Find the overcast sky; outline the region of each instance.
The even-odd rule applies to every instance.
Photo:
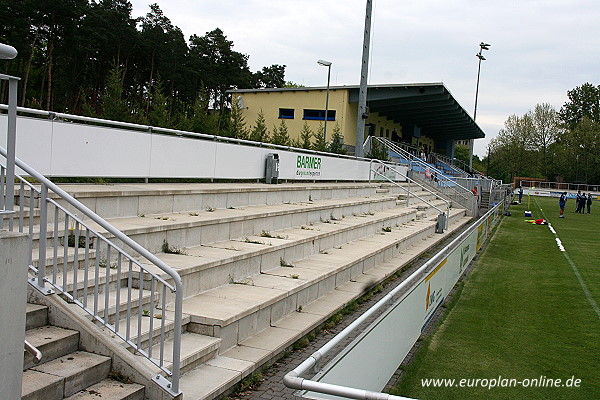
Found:
[[[491,44],[490,50],[483,52],[487,60],[482,62],[477,115],[477,121],[487,137],[476,141],[475,152],[483,157],[490,138],[496,135],[510,114],[522,115],[539,103],[550,103],[558,110],[567,101],[566,92],[584,83],[600,84],[600,0],[420,0],[416,1],[374,0],[369,84],[442,82],[465,109],[473,116],[477,71],[477,54],[481,40]],[[148,4],[156,2],[173,24],[181,28],[187,40],[193,34],[202,35],[218,27],[234,42],[234,50],[249,55],[249,64],[252,72],[273,64],[286,64],[286,80],[307,86],[326,86],[327,69],[316,64],[318,58],[333,62],[331,85],[357,85],[359,81],[366,0],[132,0],[134,17],[143,16],[149,11]]]

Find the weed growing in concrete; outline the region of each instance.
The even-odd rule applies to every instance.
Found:
[[[280,266],[285,267],[295,267],[291,264],[287,263],[285,259],[282,257],[280,257]]]
[[[199,216],[199,214],[195,212],[189,212],[188,215],[193,216]]]
[[[297,274],[292,274],[289,276],[293,279],[299,279],[299,275]]]
[[[382,230],[384,232],[388,232],[388,233],[392,231],[392,230],[391,226],[387,226],[389,227],[383,227]]]
[[[263,242],[258,240],[254,240],[247,237],[246,237],[244,241],[247,243],[258,244],[262,245],[266,245],[267,244]]]
[[[163,244],[161,249],[163,253],[168,254],[173,254],[186,255],[188,254],[185,250],[184,248],[180,248],[175,246],[170,246],[166,239],[163,242]]]
[[[214,212],[216,209],[212,207],[208,206],[207,208],[206,206],[206,211],[209,212]]]

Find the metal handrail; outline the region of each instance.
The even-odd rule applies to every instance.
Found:
[[[38,364],[41,360],[43,356],[42,352],[28,341],[24,339],[24,349],[30,354],[34,357],[34,362]]]
[[[361,400],[411,400],[403,397],[320,382],[305,378],[303,376],[319,367],[321,360],[374,314],[387,308],[397,300],[399,294],[410,284],[410,288],[405,291],[411,291],[427,277],[424,273],[440,263],[491,215],[501,204],[491,209],[446,246],[432,257],[374,305],[358,318],[294,369],[286,374],[283,379],[285,386],[299,390],[305,390]]]
[[[454,179],[445,175],[442,171],[427,163],[422,159],[411,154],[396,146],[396,144],[385,138],[375,137],[375,139],[390,149],[406,156],[410,164],[415,163],[425,170],[428,170],[434,174],[439,185],[454,192],[462,201],[458,200],[456,201],[467,207],[471,207],[472,194],[470,190],[462,186]],[[474,208],[471,212],[475,213]],[[462,188],[462,191],[457,190]]]
[[[122,128],[136,129],[143,132],[154,133],[160,133],[179,136],[183,136],[196,139],[226,142],[278,149],[319,155],[332,156],[332,154],[336,157],[357,160],[369,161],[370,159],[362,157],[318,151],[290,146],[286,146],[263,142],[259,142],[248,140],[222,136],[205,134],[174,129],[158,127],[133,123],[108,120],[98,118],[81,116],[71,114],[47,111],[22,107],[16,107],[16,112],[47,117],[53,119],[64,119],[102,125],[107,125]],[[0,110],[8,110],[8,106],[4,104],[0,104]]]
[[[448,213],[446,214],[449,218],[450,212],[450,205],[449,201],[445,199],[438,194],[428,189],[422,185],[402,173],[391,166],[384,163],[380,160],[373,159],[370,163],[370,171],[382,177],[398,187],[402,189],[408,193],[408,199],[410,199],[411,192],[410,187],[408,189],[400,185],[395,181],[376,170],[372,168],[373,161],[374,162],[378,163],[391,170],[418,186],[423,190],[435,196],[446,203]],[[423,202],[424,202],[436,210],[441,214],[445,214],[442,210],[428,201],[424,199],[414,193],[411,194]],[[444,228],[448,229],[448,217],[445,221],[445,225]]]
[[[153,380],[176,396],[179,392],[183,288],[182,279],[177,272],[157,257],[18,158],[15,158],[15,164],[27,174],[39,182],[39,189],[19,175],[14,176],[19,180],[18,231],[29,233],[29,269],[36,276],[28,281],[45,294],[51,294],[54,288],[69,301],[81,307],[97,321],[127,343],[171,378],[170,382],[160,375],[154,376]],[[49,191],[55,193],[60,199],[105,230],[110,235],[150,262],[168,276],[174,283],[169,282],[146,267],[116,244],[55,200],[49,197]],[[166,368],[164,352],[167,289],[174,294],[174,337],[171,369]],[[158,359],[153,357],[154,306],[160,314],[160,342]],[[119,326],[119,318],[126,312],[120,310],[121,289],[120,285],[123,280],[127,280],[127,304],[125,330]],[[34,225],[34,207],[37,202],[39,209],[39,234],[38,250],[33,247]],[[147,345],[142,345],[142,319],[145,315],[150,317],[150,332]],[[111,322],[110,284],[117,284],[115,305],[116,313],[115,321]],[[46,276],[46,261],[48,249],[53,254],[52,276]],[[78,273],[82,263],[79,256],[79,250],[83,253],[83,287],[78,289]],[[145,300],[143,292],[149,293],[150,314],[142,313],[142,304]],[[62,271],[59,266],[59,246],[63,244]],[[0,187],[4,190],[4,167],[0,165],[1,173]],[[138,297],[134,299],[134,278],[138,280]],[[132,304],[139,301],[137,317],[133,314]],[[0,217],[8,219],[12,231],[14,215]],[[38,266],[34,267],[33,254],[38,251]],[[7,151],[0,146],[0,155],[7,158]],[[104,297],[103,315],[101,309],[100,295]],[[50,204],[55,209],[52,216],[48,211]],[[68,274],[72,276],[72,288],[68,284]],[[100,275],[101,268],[105,271],[104,283]],[[29,214],[27,227],[24,220],[27,210]],[[5,192],[6,197],[14,197],[15,193]],[[48,247],[47,238],[48,234],[53,243]],[[64,229],[59,228],[59,222],[64,223]],[[106,285],[102,294],[100,284]],[[69,254],[69,247],[73,247],[73,254]],[[88,294],[93,294],[93,299],[88,300]],[[72,271],[68,264],[73,261]],[[134,325],[137,318],[137,332]],[[58,277],[62,273],[62,282]]]

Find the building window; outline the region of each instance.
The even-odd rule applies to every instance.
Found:
[[[308,120],[325,120],[325,110],[317,110],[305,109],[303,119]],[[328,110],[328,116],[327,120],[330,121],[335,121],[336,114],[336,110]]]
[[[294,109],[280,108],[279,111],[279,118],[282,119],[294,119]]]

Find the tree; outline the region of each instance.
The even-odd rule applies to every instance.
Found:
[[[299,141],[298,145],[300,148],[307,149],[311,149],[313,148],[312,139],[314,135],[314,134],[308,125],[306,121],[305,121],[299,136]]]
[[[469,165],[470,153],[470,147],[467,145],[461,144],[457,144],[454,149],[454,158],[455,158],[468,166]]]
[[[341,132],[341,128],[337,122],[333,130],[333,134],[330,142],[328,146],[329,152],[337,154],[346,154],[346,151],[344,147],[344,138]]]
[[[181,129],[199,133],[214,135],[218,134],[217,119],[214,114],[210,113],[208,107],[209,99],[205,91],[200,91],[197,95],[192,107],[191,108],[188,113],[188,118],[181,124]]]
[[[247,64],[248,56],[233,50],[233,42],[227,39],[222,30],[218,28],[203,36],[191,35],[190,40],[190,67],[196,80],[193,84],[204,86],[208,92],[211,102],[214,108],[221,110],[225,104],[228,98],[226,91],[240,87],[250,87],[252,80],[252,75]]]
[[[389,161],[389,157],[388,152],[385,147],[379,143],[380,142],[376,140],[372,140],[370,141],[371,145],[370,150],[365,154],[365,158],[376,159],[384,161]]]
[[[254,75],[256,88],[277,88],[285,86],[285,71],[286,65],[279,65],[275,64],[268,67],[263,67],[261,71],[256,72]]]
[[[551,144],[555,141],[561,131],[559,123],[558,113],[556,111],[549,103],[536,104],[532,114],[533,132],[533,136],[532,138],[537,147],[538,152],[540,152],[539,162],[540,162],[539,168],[543,176],[547,177],[548,167],[550,163],[548,149]]]
[[[585,117],[586,117],[593,121],[600,121],[600,86],[596,87],[589,83],[586,83],[581,86],[575,88],[567,92],[567,94],[569,101],[564,104],[560,111],[560,118],[570,129],[574,129],[579,122]]]
[[[257,142],[268,142],[269,140],[268,130],[267,129],[264,114],[261,110],[257,117],[256,124],[251,130],[249,140]]]
[[[320,124],[320,125],[316,132],[313,134],[314,140],[312,147],[313,150],[317,151],[326,152],[327,150],[327,144],[324,137],[324,129],[323,124]]]
[[[527,176],[536,177],[540,176],[540,172],[536,169],[537,163],[535,159],[537,155],[534,139],[534,127],[531,112],[520,117],[513,115],[509,116],[504,124],[504,128],[500,130],[498,136],[490,141],[490,158],[493,163],[493,171],[498,174],[498,178],[509,181],[516,176]]]
[[[245,139],[249,136],[245,125],[245,119],[241,112],[238,100],[234,99],[232,103],[230,114],[229,132],[228,136],[241,139]]]
[[[102,98],[102,104],[103,118],[118,121],[128,121],[129,119],[128,108],[126,102],[123,98],[123,71],[119,66],[115,64],[109,74],[105,92]]]
[[[280,123],[279,127],[274,127],[273,134],[271,139],[271,143],[284,146],[290,146],[290,138],[288,133],[288,129],[284,119],[282,119]]]

